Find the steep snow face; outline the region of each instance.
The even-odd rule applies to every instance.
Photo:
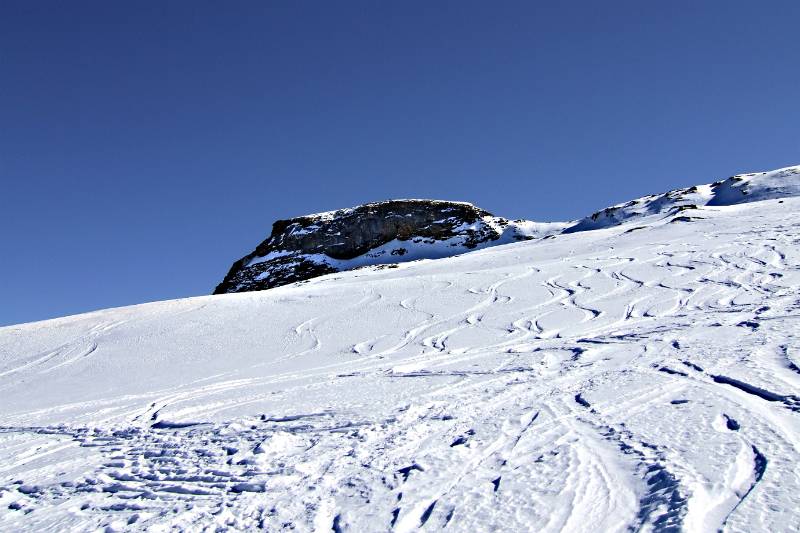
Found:
[[[280,286],[330,273],[379,264],[394,264],[415,260],[448,257],[489,246],[530,239],[559,231],[567,225],[508,220],[493,215],[468,203],[413,199],[378,202],[345,209],[277,221],[270,236],[252,252],[234,263],[226,277],[215,290],[215,294],[260,290]]]
[[[337,273],[267,291],[193,298],[109,310],[0,329],[0,531],[183,530],[413,531],[417,529],[459,531],[795,531],[799,530],[800,452],[800,198],[782,198],[728,206],[704,206],[689,218],[667,212],[610,228],[494,247],[451,258]]]
[[[744,174],[731,177],[723,181],[671,191],[657,195],[651,195],[607,208],[569,225],[563,232],[568,233],[606,228],[639,218],[668,213],[673,214],[706,205],[713,206],[733,205],[768,199],[791,197],[800,195],[800,165],[767,172]]]

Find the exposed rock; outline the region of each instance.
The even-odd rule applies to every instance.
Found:
[[[469,203],[428,200],[392,200],[362,205],[357,207],[278,221],[274,223],[271,235],[252,252],[234,263],[224,280],[215,288],[215,294],[266,289],[308,279],[329,273],[371,265],[391,263],[426,258],[446,257],[488,245],[532,238],[542,231],[537,225],[523,221],[510,221],[493,215]]]

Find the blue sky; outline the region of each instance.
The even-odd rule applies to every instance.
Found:
[[[0,324],[18,323],[113,306],[210,293],[232,263],[266,237],[275,219],[395,197],[426,197],[471,201],[499,215],[540,220],[568,220],[622,200],[749,171],[800,164],[800,42],[797,38],[800,2],[477,2],[461,1],[141,2],[5,0],[0,7]]]

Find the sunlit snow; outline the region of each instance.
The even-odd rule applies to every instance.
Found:
[[[752,188],[775,192],[735,205],[699,205],[690,213],[647,209],[618,226],[499,246],[451,258],[404,263],[393,269],[361,269],[261,292],[191,298],[109,310],[0,329],[0,531],[170,530],[256,529],[312,531],[413,531],[417,529],[467,531],[796,531],[800,528],[800,203],[797,173]]]

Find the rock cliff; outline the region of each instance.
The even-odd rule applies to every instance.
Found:
[[[274,223],[271,235],[251,252],[234,263],[225,278],[215,289],[215,294],[266,289],[308,279],[329,273],[372,265],[394,263],[417,259],[446,257],[489,245],[533,238],[542,231],[541,225],[497,217],[469,203],[431,200],[392,200],[361,205],[357,207],[281,220]]]

